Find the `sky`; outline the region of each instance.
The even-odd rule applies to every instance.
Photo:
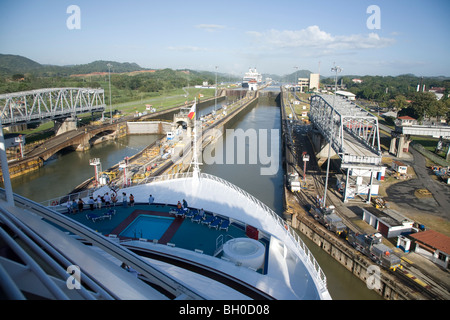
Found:
[[[331,69],[335,63],[343,69],[343,74],[358,75],[396,75],[410,73],[420,76],[450,76],[450,20],[450,0],[323,0],[317,1],[289,0],[227,1],[173,0],[158,1],[150,0],[105,1],[65,0],[0,0],[0,53],[24,56],[42,64],[67,65],[88,63],[97,60],[111,60],[121,62],[134,62],[145,68],[161,68],[205,70],[242,75],[250,68],[257,68],[259,72],[283,75],[305,69],[326,76],[332,75]],[[71,5],[75,5],[80,11],[73,10]]]

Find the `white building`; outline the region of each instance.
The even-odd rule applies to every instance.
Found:
[[[356,95],[350,92],[338,90],[337,92],[336,90],[336,95],[338,95],[345,98],[349,100],[355,100],[356,96]]]
[[[376,229],[387,238],[396,237],[404,233],[409,233],[412,231],[414,222],[397,212],[393,210],[389,209],[382,211],[376,208],[372,207],[363,207],[363,220]]]
[[[408,166],[401,162],[396,160],[393,160],[391,166],[392,170],[396,171],[398,173],[403,174],[407,174],[407,172]]]
[[[312,73],[310,74],[309,83],[309,89],[312,90],[315,88],[317,90],[319,90],[320,76],[318,73]]]
[[[255,80],[252,80],[248,81],[248,87],[250,91],[256,91],[258,88],[257,81]]]
[[[415,252],[424,256],[435,263],[446,269],[449,267],[450,255],[450,238],[440,233],[433,230],[428,230],[421,232],[415,233],[410,235],[415,241]]]

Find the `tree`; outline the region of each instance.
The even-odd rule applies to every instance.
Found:
[[[397,95],[395,98],[394,105],[396,109],[397,110],[401,110],[406,107],[407,107],[408,103],[405,96],[401,95]]]
[[[14,81],[18,81],[24,78],[24,74],[15,74],[12,76],[12,80]]]
[[[436,97],[434,93],[426,92],[419,92],[414,95],[414,97],[411,106],[419,121],[424,119],[426,117],[434,116],[434,109],[433,111],[436,101]]]

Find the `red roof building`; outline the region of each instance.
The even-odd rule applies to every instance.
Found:
[[[427,231],[411,234],[410,233],[410,237],[414,239],[416,244],[415,252],[420,254],[428,258],[432,261],[444,268],[448,268],[449,264],[450,254],[450,237],[433,230],[427,230]]]
[[[417,124],[417,120],[409,116],[402,116],[397,118],[398,122],[399,120],[399,125],[412,125]]]

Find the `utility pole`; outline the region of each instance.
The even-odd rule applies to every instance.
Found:
[[[6,198],[6,201],[9,206],[15,206],[12,186],[10,178],[9,169],[6,152],[6,147],[4,138],[3,129],[1,118],[0,119],[0,159],[3,175],[3,179]]]
[[[328,186],[329,171],[330,163],[331,152],[333,137],[333,131],[334,125],[333,112],[335,107],[335,103],[337,87],[337,74],[342,71],[342,68],[338,67],[339,66],[335,66],[330,70],[335,73],[335,90],[333,98],[333,109],[331,110],[330,117],[330,123],[331,127],[329,143],[327,166],[325,185],[324,196],[323,201],[323,205],[326,209],[327,188]]]
[[[217,105],[217,72],[218,66],[215,66],[215,106],[214,110],[216,113]]]
[[[109,94],[110,98],[109,96],[110,108],[110,124],[112,124],[112,106],[111,89],[111,80],[110,73],[112,65],[109,63],[108,62],[107,66],[109,70]]]

